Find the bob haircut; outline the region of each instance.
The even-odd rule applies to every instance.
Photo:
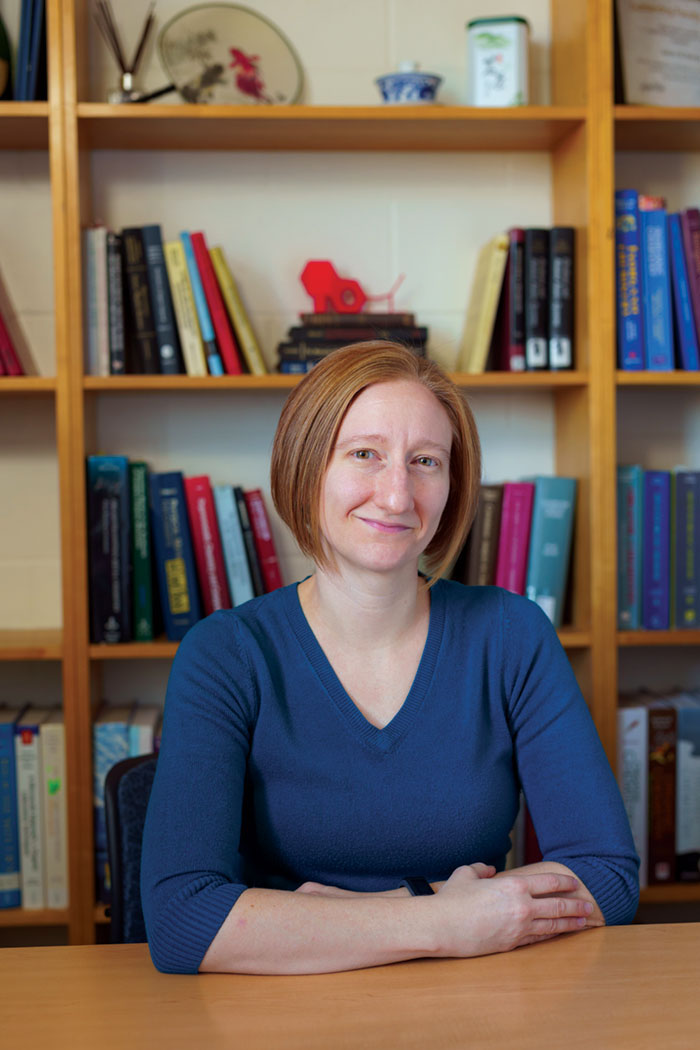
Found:
[[[433,581],[448,571],[462,546],[476,513],[481,479],[481,449],[473,414],[456,386],[437,365],[399,344],[378,340],[352,344],[333,352],[313,368],[287,398],[280,417],[273,444],[271,464],[271,494],[276,509],[293,534],[302,552],[322,568],[333,568],[333,561],[325,547],[320,527],[320,511],[323,482],[340,426],[350,405],[361,392],[374,384],[400,380],[417,382],[433,394],[447,413],[453,434],[449,468],[450,482],[449,495],[437,530],[423,555],[425,571]]]

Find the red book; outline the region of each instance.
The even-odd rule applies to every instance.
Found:
[[[673,705],[664,701],[660,701],[650,706],[648,714],[649,777],[648,880],[650,885],[675,881],[676,779],[676,728],[677,712]]]
[[[215,335],[226,374],[242,374],[243,370],[240,353],[228,319],[228,314],[219,287],[203,232],[192,232],[191,241],[205,296],[210,312]]]
[[[501,346],[500,370],[518,372],[525,370],[524,288],[524,249],[525,233],[523,228],[512,228],[508,230],[509,240],[509,248],[503,290],[503,314],[504,336]]]
[[[525,593],[525,587],[531,523],[535,487],[533,482],[509,482],[504,484],[503,499],[496,570],[496,585],[522,595]]]
[[[184,484],[188,515],[192,537],[196,565],[206,616],[219,609],[232,607],[226,576],[223,553],[210,480],[208,476],[199,476],[184,479]]]
[[[680,215],[684,252],[688,274],[688,281],[689,285],[696,331],[700,339],[700,210],[696,208],[689,208],[682,211]]]
[[[19,376],[25,374],[17,355],[1,313],[0,314],[0,366],[2,366],[2,371],[9,376]]]
[[[278,560],[263,496],[260,489],[245,491],[245,499],[263,580],[265,591],[269,592],[283,586]]]

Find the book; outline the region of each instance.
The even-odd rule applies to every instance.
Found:
[[[670,471],[649,471],[644,472],[644,485],[642,547],[642,626],[646,629],[668,629],[670,606]]]
[[[252,599],[255,595],[247,557],[244,539],[232,485],[215,485],[213,489],[215,506],[223,550],[224,562],[231,601],[234,607]]]
[[[224,374],[224,367],[216,340],[209,307],[206,299],[189,232],[184,231],[180,233],[180,240],[183,247],[191,289],[195,305],[208,370],[209,374],[219,376]]]
[[[132,619],[134,640],[138,642],[152,641],[154,636],[153,573],[148,488],[148,469],[146,463],[133,461],[128,464],[130,492],[131,536],[131,589],[133,606]]]
[[[428,328],[424,326],[385,328],[376,328],[360,326],[293,326],[288,329],[287,337],[290,353],[299,345],[313,349],[318,346],[328,347],[335,346],[340,347],[349,343],[364,341],[385,340],[397,342],[416,344],[421,347],[426,344],[428,336]]]
[[[12,50],[6,27],[1,15],[0,16],[0,101],[10,101],[13,97]]]
[[[21,714],[20,709],[0,707],[0,909],[20,907],[21,899],[19,836],[17,794],[15,732],[15,725]]]
[[[616,0],[616,7],[620,45],[620,52],[625,102],[630,104],[672,106],[700,106],[700,55],[697,48],[697,0],[675,0],[662,4],[641,3],[637,0]]]
[[[121,705],[112,707],[103,706],[94,721],[92,738],[93,750],[93,802],[96,891],[98,901],[110,903],[111,882],[109,872],[106,824],[104,800],[105,779],[112,766],[129,756],[129,729],[132,713],[132,705]]]
[[[575,478],[538,476],[534,482],[535,486],[526,577],[525,595],[541,607],[555,627],[561,627],[571,551],[577,483]]]
[[[255,595],[259,596],[265,593],[265,587],[253,532],[244,491],[241,486],[233,486],[233,492],[244,541],[249,570]]]
[[[129,227],[122,230],[122,244],[124,255],[124,265],[128,327],[130,341],[131,371],[140,374],[156,374],[160,373],[159,360],[159,352],[149,286],[148,269],[141,227]]]
[[[185,369],[189,376],[207,376],[207,363],[191,284],[182,241],[171,241],[165,243],[163,247],[164,255]]]
[[[191,243],[215,333],[216,341],[224,368],[225,374],[241,374],[243,370],[237,344],[217,281],[204,234],[199,231],[191,233]]]
[[[222,296],[237,338],[238,345],[245,359],[249,372],[255,375],[267,374],[267,370],[260,346],[241,297],[235,280],[226,260],[222,247],[216,246],[211,248],[209,253]]]
[[[160,599],[167,638],[173,641],[181,641],[188,629],[201,618],[201,605],[191,537],[188,520],[182,472],[168,472],[149,474],[149,497],[154,554]]]
[[[638,630],[641,625],[643,505],[644,491],[644,471],[640,465],[618,465],[617,470],[617,546],[618,568],[618,630]]]
[[[641,234],[637,191],[632,189],[623,189],[615,191],[615,249],[618,368],[625,370],[636,371],[644,369],[644,349],[642,321],[641,256]]]
[[[471,287],[465,323],[459,351],[457,366],[459,370],[471,374],[478,374],[485,370],[503,279],[510,239],[504,234],[498,234],[482,246],[477,259]]]
[[[106,238],[108,325],[109,370],[110,374],[124,375],[126,368],[126,354],[123,287],[124,279],[122,264],[123,249],[121,236],[113,231],[107,231]]]
[[[535,485],[531,482],[506,482],[504,486],[496,570],[496,585],[522,595],[525,589],[531,522]]]
[[[101,224],[84,229],[83,234],[83,253],[85,300],[85,343],[86,355],[85,364],[87,375],[109,376],[110,367],[107,262],[107,228]]]
[[[698,371],[700,367],[698,343],[685,258],[680,217],[676,212],[668,216],[668,238],[670,249],[672,300],[674,309],[675,330],[677,335],[676,343],[679,357],[678,366],[688,371]]]
[[[112,644],[128,641],[132,638],[131,593],[131,520],[128,458],[123,456],[92,455],[87,457],[88,558],[90,613],[90,637],[92,642]]]
[[[658,699],[650,703],[648,717],[649,773],[648,881],[650,885],[674,881],[676,868],[675,831],[676,815],[676,710],[668,700]]]
[[[508,230],[509,241],[508,256],[503,288],[504,306],[504,331],[503,352],[500,362],[500,369],[507,371],[519,372],[525,370],[525,330],[524,307],[524,249],[525,231],[521,228],[514,227]]]
[[[641,887],[646,887],[648,879],[649,765],[648,724],[648,704],[644,698],[634,697],[620,703],[617,714],[617,773],[620,790],[632,833],[635,849],[640,859],[639,879]]]
[[[40,80],[40,65],[42,58],[42,37],[45,45],[45,0],[33,0],[33,4],[27,61],[27,68],[25,72],[26,84],[25,100],[34,101],[40,97],[38,91]]]
[[[640,223],[642,275],[642,298],[645,368],[651,371],[668,371],[674,369],[674,350],[671,305],[670,265],[667,230],[667,217],[665,208],[645,206],[644,197],[640,197]]]
[[[574,348],[575,325],[574,320],[575,242],[575,228],[566,226],[555,226],[549,232],[549,336],[548,362],[550,370],[564,370],[573,368],[575,355]]]
[[[205,475],[184,478],[184,487],[190,528],[205,616],[219,609],[232,607],[228,588],[223,553],[214,504],[213,493],[209,477]]]
[[[52,710],[40,727],[42,773],[44,848],[46,887],[46,907],[51,908],[67,908],[69,901],[67,795],[64,718],[62,711],[57,708]]]
[[[162,233],[160,225],[153,224],[142,226],[141,232],[146,262],[147,275],[160,370],[161,374],[179,374],[183,371],[179,341],[163,249]]]
[[[310,326],[317,325],[324,326],[338,324],[343,326],[396,327],[415,327],[415,315],[411,312],[382,312],[360,311],[362,312],[346,313],[320,312],[310,313],[306,312],[299,315],[303,324]]]
[[[675,816],[676,880],[680,882],[700,882],[700,700],[697,695],[682,694],[671,698],[676,711],[676,812]]]
[[[149,754],[154,751],[155,735],[162,713],[161,708],[153,704],[137,704],[132,710],[128,728],[129,757],[135,757]]]
[[[14,346],[5,319],[0,311],[0,364],[3,369],[3,373],[9,376],[18,376],[24,374],[24,370],[18,357]]]
[[[44,847],[41,739],[40,734],[41,725],[49,715],[49,708],[27,707],[15,723],[15,751],[17,790],[17,803],[20,857],[20,874],[22,907],[26,909],[40,909],[46,907],[46,889]]]
[[[476,515],[462,553],[457,562],[451,577],[467,585],[494,585],[496,576],[496,563],[503,496],[503,484],[483,484],[480,488],[479,498]]]
[[[680,213],[684,252],[696,331],[696,335],[700,343],[700,210],[696,208],[687,208]]]
[[[257,553],[265,592],[269,592],[283,586],[281,574],[273,537],[263,495],[260,489],[246,490],[244,495]]]
[[[524,307],[525,329],[525,366],[527,370],[543,370],[548,368],[549,357],[548,348],[549,329],[548,316],[549,281],[549,230],[541,228],[527,228],[525,232],[524,251]]]
[[[27,77],[31,36],[31,28],[34,0],[21,0],[20,25],[16,59],[14,95],[15,101],[29,101]]]
[[[700,471],[679,470],[671,473],[671,604],[671,626],[679,629],[699,627],[700,623]]]

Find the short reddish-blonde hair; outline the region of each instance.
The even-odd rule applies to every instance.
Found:
[[[481,478],[481,449],[474,417],[460,391],[435,363],[396,343],[377,340],[352,344],[333,352],[310,371],[288,397],[283,408],[274,439],[271,464],[271,495],[277,511],[292,532],[302,552],[324,569],[333,564],[324,547],[320,526],[320,508],[323,482],[340,426],[351,403],[365,388],[378,383],[407,379],[419,383],[434,395],[448,414],[453,436],[450,458],[450,486],[448,498],[437,530],[423,555],[425,570],[433,580],[445,574],[461,549],[476,512]]]

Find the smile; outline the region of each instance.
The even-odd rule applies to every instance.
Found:
[[[373,519],[361,518],[361,521],[380,532],[389,533],[401,533],[409,530],[411,526],[405,525],[388,523]]]

